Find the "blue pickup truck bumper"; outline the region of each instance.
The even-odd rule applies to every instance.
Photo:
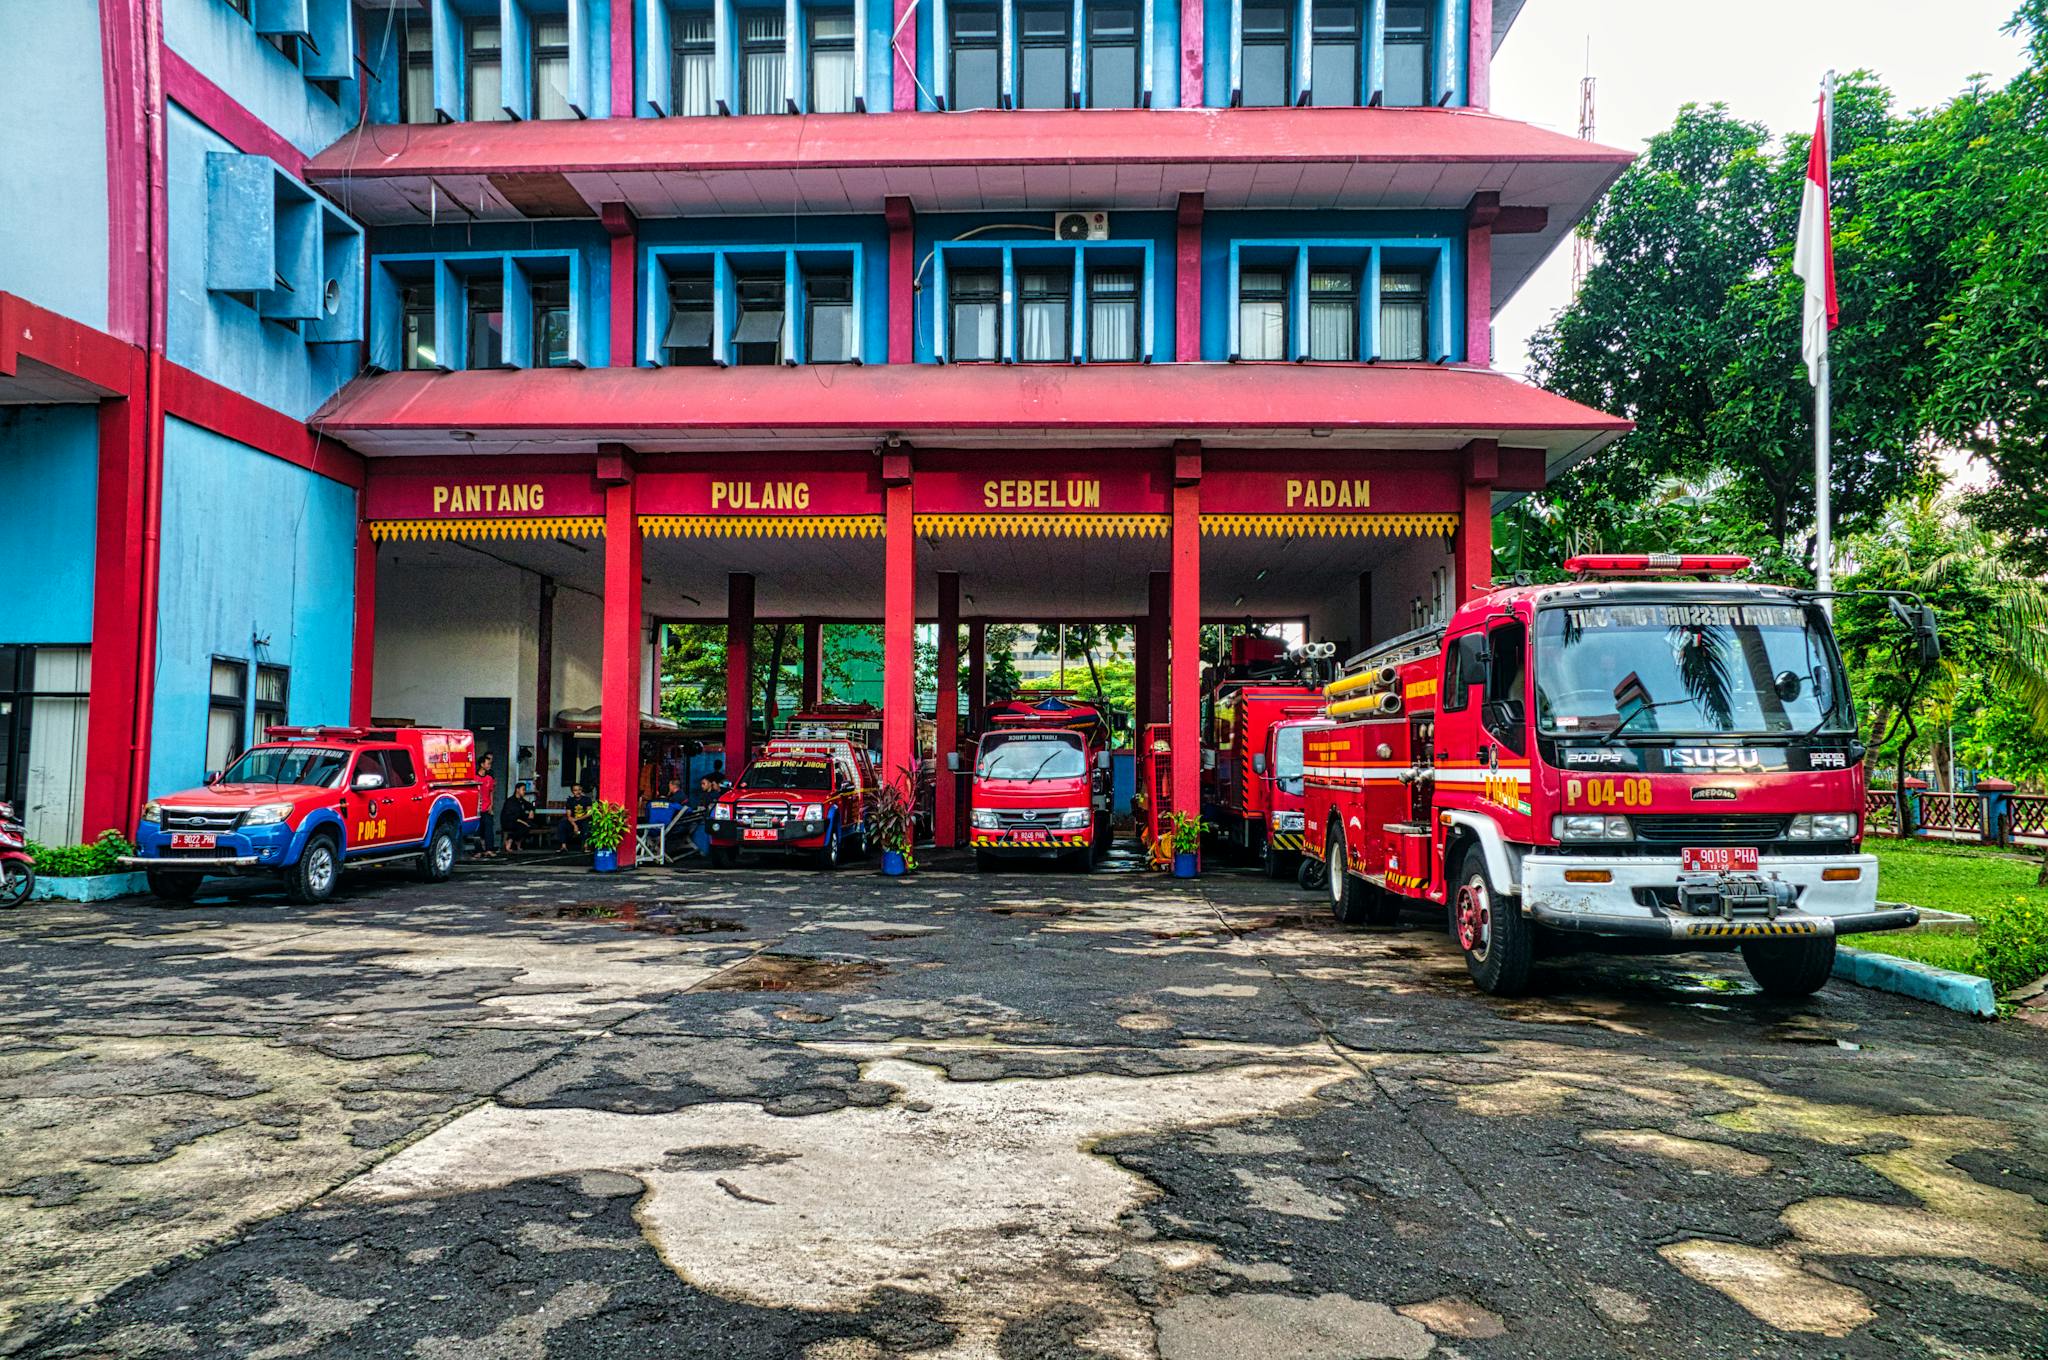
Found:
[[[292,828],[283,823],[218,833],[212,850],[171,850],[171,835],[154,822],[141,823],[136,840],[138,854],[122,859],[126,867],[158,872],[216,874],[281,871],[296,862],[299,840]]]

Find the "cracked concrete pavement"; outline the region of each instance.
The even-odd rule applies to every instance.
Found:
[[[1802,1006],[1768,1002],[1725,960],[1568,960],[1544,965],[1531,998],[1500,1002],[1472,990],[1444,934],[1419,917],[1389,931],[1339,928],[1317,898],[1238,872],[1185,883],[1138,873],[976,875],[940,869],[903,880],[790,871],[589,873],[475,868],[438,887],[372,874],[318,910],[239,883],[184,909],[137,901],[0,916],[0,1354],[63,1357],[349,1356],[465,1360],[656,1355],[848,1360],[900,1355],[1028,1360],[1739,1355],[2038,1357],[2048,1354],[2048,1083],[2038,1029],[1993,1024],[1837,984]]]

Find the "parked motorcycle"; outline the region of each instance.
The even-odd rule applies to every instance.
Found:
[[[0,802],[0,909],[15,907],[26,901],[34,889],[35,873],[32,859],[27,850],[25,828],[10,803]]]

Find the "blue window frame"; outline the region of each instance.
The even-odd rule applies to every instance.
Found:
[[[1466,0],[1229,0],[1229,103],[1233,106],[1317,105],[1322,106],[1446,106],[1465,102]]]
[[[978,108],[1150,107],[1153,94],[1154,5],[1148,0],[931,0],[938,103],[944,109]]]
[[[592,0],[497,0],[480,4],[454,0],[423,0],[424,12],[392,11],[389,42],[376,37],[385,27],[373,25],[371,46],[380,70],[371,92],[372,118],[377,122],[491,121],[604,116],[609,110],[609,35],[592,21]]]
[[[866,112],[869,0],[612,0],[639,5],[644,36],[639,75],[641,105],[654,116]]]
[[[352,0],[231,0],[231,8],[250,22],[252,29],[298,66],[306,80],[330,84],[354,78],[356,61],[355,22]]]
[[[1453,242],[1438,238],[1371,240],[1240,240],[1230,244],[1228,274],[1228,357],[1233,361],[1377,361],[1438,362],[1451,359],[1453,306]]]
[[[376,256],[371,264],[370,365],[380,370],[575,367],[586,365],[591,301],[581,254],[573,249],[505,252],[484,251]]]
[[[206,287],[209,291],[237,297],[264,318],[296,329],[307,343],[342,343],[361,340],[363,229],[266,156],[211,151],[207,155]]]
[[[933,249],[933,354],[942,362],[1151,362],[1155,339],[1155,279],[1153,246],[1150,241],[1010,242],[973,241],[940,242]]]
[[[861,363],[864,355],[863,320],[865,274],[863,249],[850,244],[746,246],[658,245],[644,248],[640,362],[650,366]]]

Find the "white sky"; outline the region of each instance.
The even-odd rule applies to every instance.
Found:
[[[1675,4],[1670,0],[1529,0],[1507,37],[1492,72],[1492,105],[1499,114],[1577,134],[1579,82],[1588,64],[1596,78],[1596,140],[1633,151],[1670,124],[1682,103],[1723,101],[1737,117],[1765,122],[1777,133],[1811,130],[1819,81],[1826,70],[1872,69],[1894,93],[1900,108],[1937,106],[1961,88],[1972,73],[1985,73],[2001,84],[2021,67],[2021,44],[2000,32],[2018,0],[1722,0],[1710,7]],[[1518,375],[1527,368],[1527,338],[1569,300],[1572,250],[1568,238],[1497,317],[1495,364]]]

